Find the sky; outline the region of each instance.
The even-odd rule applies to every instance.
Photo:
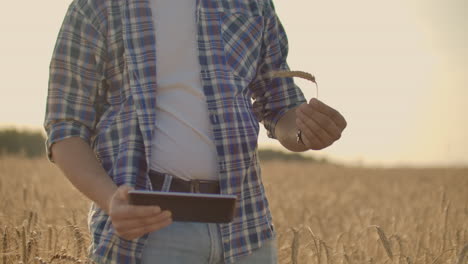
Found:
[[[319,99],[341,112],[348,121],[348,126],[340,140],[325,150],[308,152],[308,154],[350,164],[389,166],[468,166],[468,118],[464,101],[468,99],[468,33],[468,3],[464,0],[394,0],[390,1],[378,0],[275,0],[277,12],[287,32],[290,46],[288,61],[291,69],[310,72],[316,76],[320,91]],[[0,86],[0,125],[41,129],[44,114],[49,62],[59,28],[70,1],[53,1],[11,1],[1,3],[0,32],[2,39],[0,46],[0,74],[2,82]],[[314,86],[302,80],[296,80],[308,99],[315,96]],[[266,137],[266,132],[261,130],[260,145],[281,149],[277,142]]]

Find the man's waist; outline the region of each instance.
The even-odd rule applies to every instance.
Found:
[[[149,176],[153,189],[153,190],[158,191],[180,192],[195,193],[202,193],[219,194],[220,190],[219,181],[209,180],[199,180],[195,179],[191,180],[185,180],[169,174],[158,172],[150,169]]]

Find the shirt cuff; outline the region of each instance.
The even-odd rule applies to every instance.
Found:
[[[267,131],[267,135],[268,137],[273,139],[277,139],[275,133],[276,126],[278,122],[283,116],[285,114],[290,110],[297,107],[307,101],[301,101],[303,100],[299,101],[294,104],[292,104],[287,107],[282,109],[278,112],[271,118],[266,118],[264,121],[264,125]]]
[[[51,148],[53,144],[59,141],[69,138],[74,137],[78,137],[82,139],[89,144],[91,136],[91,132],[88,127],[78,122],[74,121],[60,121],[46,127],[48,137],[46,141],[46,151],[49,161],[53,162]]]

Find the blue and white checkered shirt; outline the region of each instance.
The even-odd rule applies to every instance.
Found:
[[[56,142],[71,137],[80,137],[90,144],[105,170],[117,185],[127,184],[138,189],[151,189],[147,174],[150,157],[159,153],[151,153],[152,134],[155,124],[156,56],[154,27],[148,0],[74,0],[70,6],[58,36],[50,67],[50,76],[45,125],[48,134],[47,149]],[[257,150],[259,122],[263,123],[270,137],[274,138],[275,125],[284,113],[306,101],[302,93],[290,78],[270,80],[266,77],[270,71],[288,69],[286,59],[288,50],[286,35],[277,17],[271,0],[197,0],[197,16],[199,61],[201,68],[201,78],[218,155],[218,168],[221,192],[225,194],[236,194],[239,200],[233,223],[221,225],[225,262],[230,263],[262,246],[263,242],[273,237],[272,221],[261,178]],[[89,222],[92,235],[91,258],[99,263],[139,263],[146,237],[130,241],[118,237],[107,214],[93,203],[90,211]]]

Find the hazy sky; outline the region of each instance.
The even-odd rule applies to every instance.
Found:
[[[276,8],[289,36],[290,46],[289,62],[292,69],[308,71],[316,76],[320,89],[320,99],[336,108],[346,116],[349,125],[341,140],[331,147],[316,154],[342,161],[387,165],[403,164],[428,165],[468,164],[468,119],[464,101],[468,99],[468,23],[467,19],[468,9],[466,0],[391,0],[320,1],[316,0],[275,0]],[[44,114],[49,62],[59,27],[70,1],[55,1],[7,1],[1,4],[0,31],[2,38],[0,45],[0,75],[2,81],[0,103],[0,124],[34,127],[41,127]],[[297,81],[309,99],[315,95],[314,86],[302,81]],[[261,143],[265,145],[276,143],[267,139],[262,131]]]

